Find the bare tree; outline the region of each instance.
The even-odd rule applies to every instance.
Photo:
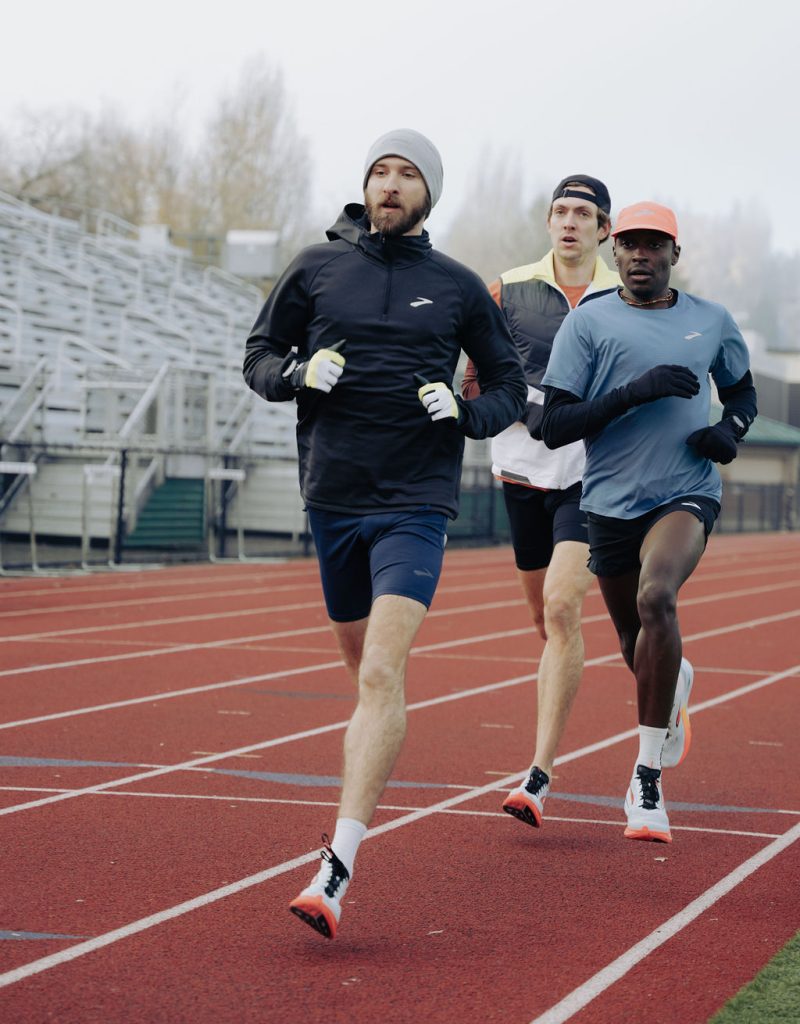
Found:
[[[58,111],[49,109],[34,111],[23,108],[18,112],[15,123],[2,140],[2,163],[0,169],[2,188],[25,200],[34,200],[46,196],[53,196],[63,203],[73,202],[74,177],[83,159],[84,115],[75,110]]]
[[[267,228],[280,230],[287,254],[301,242],[308,213],[309,159],[306,141],[298,134],[281,75],[258,57],[245,64],[236,89],[219,100],[199,145],[190,147],[181,133],[181,112],[173,107],[143,130],[131,126],[122,112],[111,107],[94,116],[77,111],[52,110],[19,112],[16,130],[0,134],[0,189],[60,212],[106,210],[136,224],[151,222],[165,223],[184,236],[208,235],[222,237],[230,228]]]
[[[800,307],[800,252],[793,255],[776,253],[772,247],[770,223],[765,211],[756,207],[745,208],[736,204],[728,213],[711,215],[680,214],[682,254],[679,266],[689,284],[689,290],[727,306],[742,326],[760,332],[767,348],[786,351],[800,351],[800,339],[796,333],[797,312]]]
[[[209,232],[220,233],[229,228],[268,228],[280,230],[285,238],[301,232],[307,213],[306,205],[309,186],[309,160],[307,142],[296,133],[292,113],[285,94],[281,73],[264,64],[263,58],[257,56],[246,63],[234,92],[222,97],[207,126],[205,137],[194,161],[190,182],[193,223]]]
[[[493,154],[485,147],[471,175],[473,184],[465,196],[454,218],[443,247],[449,254],[470,266],[488,283],[505,270],[537,260],[551,247],[546,230],[546,220],[549,207],[549,197],[539,195],[531,202],[526,199],[520,160],[508,151]]]

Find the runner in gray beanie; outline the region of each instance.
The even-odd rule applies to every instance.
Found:
[[[443,180],[443,171],[441,158],[437,149],[427,137],[412,129],[397,129],[388,132],[376,140],[370,148],[366,158],[363,185],[366,186],[372,167],[380,158],[393,155],[406,159],[415,165],[420,172],[426,184],[430,198],[431,208],[435,206],[441,195]]]

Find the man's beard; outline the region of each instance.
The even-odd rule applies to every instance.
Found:
[[[398,217],[383,209],[381,203],[370,203],[366,201],[366,210],[371,225],[386,237],[397,237],[405,234],[417,225],[428,213],[428,200],[424,200]],[[400,209],[398,206],[393,209]]]

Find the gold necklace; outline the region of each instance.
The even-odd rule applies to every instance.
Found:
[[[666,294],[660,297],[642,301],[637,301],[629,299],[622,293],[622,289],[618,289],[618,293],[624,302],[630,306],[641,307],[655,304],[661,302],[672,301],[673,297],[673,290],[671,287]]]

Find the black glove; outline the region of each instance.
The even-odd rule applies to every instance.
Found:
[[[741,438],[741,429],[731,417],[727,417],[717,424],[694,431],[686,440],[686,444],[693,447],[699,455],[717,463],[725,465],[731,462],[737,455],[737,444]]]
[[[526,426],[531,437],[536,440],[542,440],[542,435],[541,431],[544,407],[540,404],[528,402],[522,421]]]
[[[651,402],[664,397],[672,397],[691,398],[699,393],[700,385],[698,378],[689,368],[678,365],[659,365],[648,371],[628,384],[623,388],[629,406],[636,406]]]

